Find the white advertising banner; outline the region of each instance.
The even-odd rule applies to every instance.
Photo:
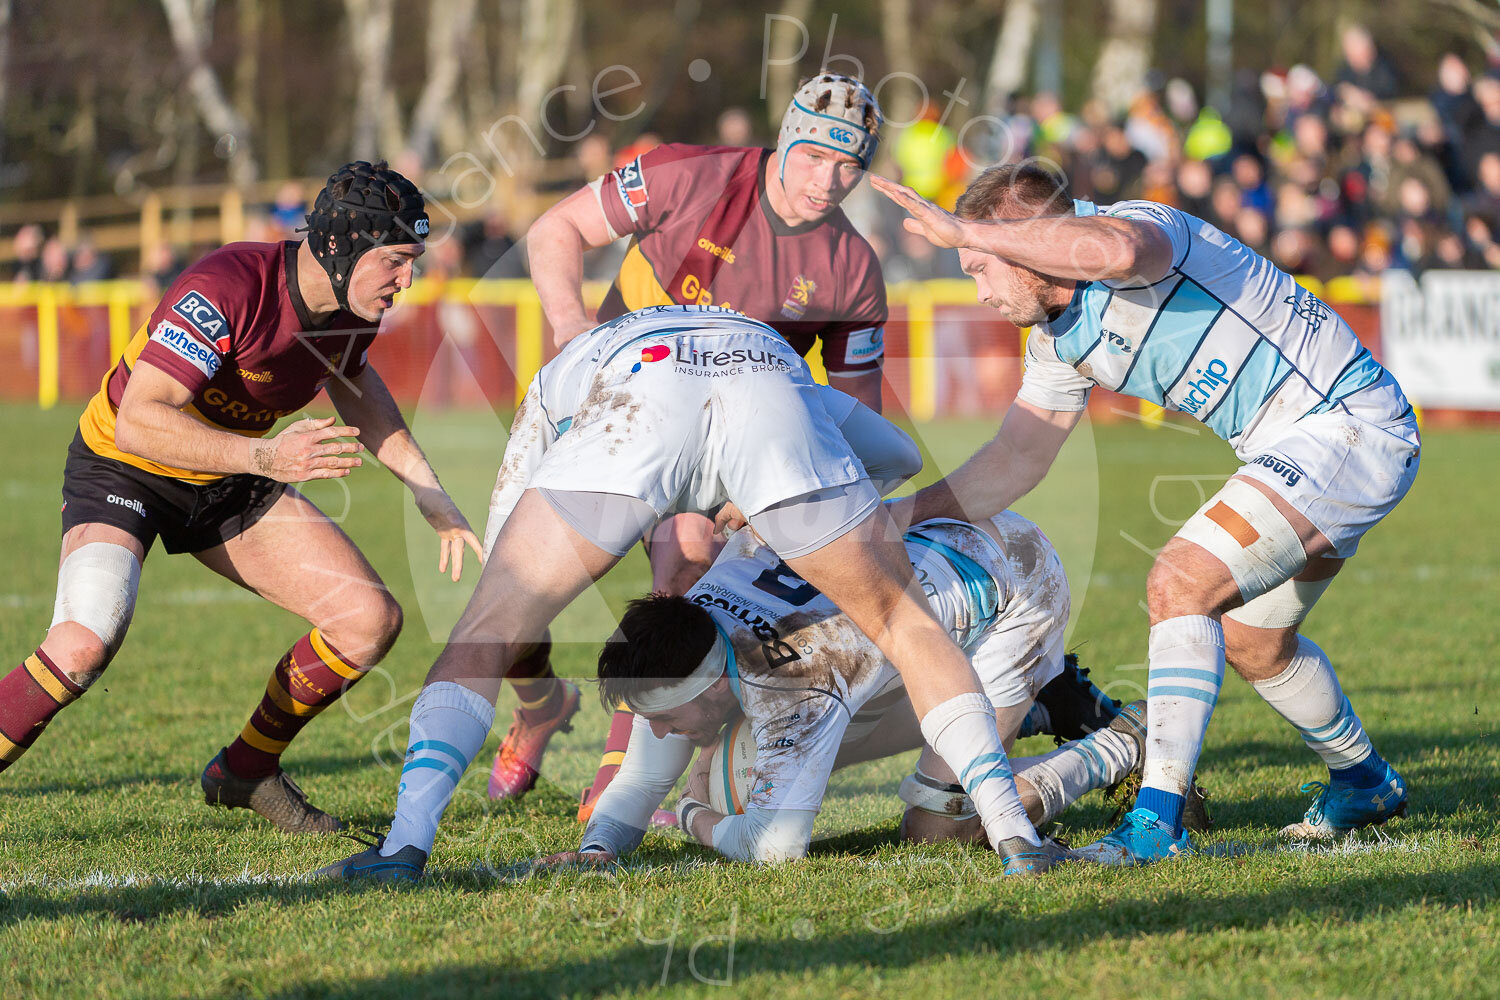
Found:
[[[1393,271],[1382,276],[1381,326],[1382,363],[1396,377],[1408,397],[1419,406],[1445,408],[1500,411],[1500,272],[1429,271],[1418,282],[1405,272]]]

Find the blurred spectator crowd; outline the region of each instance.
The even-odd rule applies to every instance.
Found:
[[[1104,203],[1139,197],[1174,205],[1215,225],[1292,272],[1328,282],[1344,279],[1372,294],[1377,276],[1390,269],[1500,269],[1500,59],[1476,77],[1459,54],[1443,55],[1430,81],[1404,81],[1364,27],[1354,26],[1342,35],[1343,62],[1331,81],[1304,65],[1239,74],[1225,113],[1201,105],[1192,86],[1181,78],[1157,83],[1117,116],[1095,100],[1071,112],[1050,92],[1016,100],[1002,129],[970,129],[963,139],[933,114],[893,136],[885,168],[928,197],[950,207],[975,174],[990,163],[1033,157],[1052,162],[1070,177],[1076,196]],[[525,223],[494,203],[460,229],[458,240],[434,241],[423,268],[432,277],[525,277],[525,256],[517,245]],[[845,206],[880,254],[889,281],[961,276],[955,258],[902,231],[899,212],[864,186]],[[111,261],[82,239],[73,247],[29,224],[13,235],[15,280],[79,282],[114,277]],[[556,195],[629,161],[661,140],[646,133],[619,150],[595,132],[572,148],[570,175]],[[248,215],[245,239],[295,238],[309,192],[288,182],[271,203]],[[147,248],[141,271],[162,288],[181,270],[182,261],[169,245]],[[739,108],[719,116],[715,143],[756,145],[750,116]],[[611,278],[622,251],[617,247],[595,252],[586,263],[589,279]],[[420,179],[421,163],[397,161],[398,169]]]

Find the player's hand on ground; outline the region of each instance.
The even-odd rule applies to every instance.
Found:
[[[968,245],[964,222],[955,215],[941,208],[918,194],[912,189],[878,175],[870,174],[871,185],[907,212],[909,217],[902,222],[906,230],[927,239],[939,248],[960,248]]]
[[[568,851],[550,855],[532,862],[532,870],[547,869],[554,870],[571,867],[580,868],[598,868],[607,866],[616,862],[617,854],[607,851]]]
[[[357,437],[359,431],[356,427],[337,425],[335,417],[301,419],[289,425],[273,438],[255,443],[252,449],[252,462],[255,473],[286,483],[299,483],[317,479],[342,478],[363,463],[357,454],[365,449],[358,441],[342,441],[337,439]]]
[[[465,546],[473,550],[482,565],[484,558],[482,546],[466,519],[447,493],[440,489],[423,489],[416,491],[416,501],[419,511],[438,534],[440,541],[438,573],[447,573],[451,562],[451,579],[456,582],[461,578]]]

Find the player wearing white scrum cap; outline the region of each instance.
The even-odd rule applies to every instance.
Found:
[[[1066,180],[1029,163],[989,168],[964,193],[953,215],[884,178],[874,184],[911,214],[905,226],[939,246],[954,247],[984,300],[1017,325],[1032,326],[1022,387],[996,438],[960,469],[901,507],[900,517],[981,516],[1008,506],[1042,479],[1097,385],[1186,413],[1229,442],[1244,465],[1163,547],[1148,578],[1150,747],[1137,806],[1116,831],[1078,853],[1101,863],[1132,866],[1169,858],[1193,849],[1178,819],[1228,662],[1298,733],[1330,770],[1303,819],[1282,831],[1296,837],[1322,838],[1381,823],[1405,810],[1408,789],[1400,775],[1375,751],[1322,649],[1298,633],[1303,620],[1360,540],[1406,495],[1417,473],[1421,440],[1412,408],[1398,385],[1335,313],[1275,265],[1209,224],[1165,205],[1138,200],[1103,207],[1071,199]]]
[[[799,575],[820,587],[902,672],[925,737],[953,768],[974,770],[965,784],[992,842],[1039,842],[1009,779],[992,704],[981,692],[967,660],[927,607],[867,467],[887,465],[887,487],[918,471],[921,457],[906,434],[842,394],[813,382],[805,364],[770,327],[726,310],[666,305],[628,315],[574,341],[538,374],[516,419],[491,511],[492,545],[479,584],[412,708],[410,740],[390,832],[380,844],[323,870],[330,877],[416,878],[421,874],[454,789],[491,729],[500,680],[568,604],[607,572],[659,518],[682,511],[709,513],[731,500]],[[857,456],[850,439],[863,440],[868,463]]]
[[[844,614],[748,531],[739,532],[708,574],[684,598],[659,594],[634,602],[598,659],[602,699],[624,699],[638,714],[620,773],[601,798],[577,851],[550,857],[548,863],[609,862],[637,847],[653,811],[687,768],[694,747],[715,743],[721,727],[739,715],[754,744],[753,778],[738,809],[712,804],[708,753],[702,754],[677,808],[681,829],[736,861],[780,861],[804,856],[831,772],[840,766],[921,748],[924,741],[896,671]],[[905,551],[933,613],[971,660],[1007,746],[1016,736],[1037,692],[1061,671],[1070,595],[1062,564],[1040,529],[1017,514],[1004,513],[981,525],[941,520],[918,525],[905,535]],[[1012,761],[1019,795],[1032,822],[1042,824],[1089,790],[1119,781],[1139,762],[1144,731],[1137,704],[1103,729],[1041,758]],[[962,782],[930,749],[926,748],[899,793],[908,806],[902,833],[909,839],[971,838],[980,831]],[[1035,874],[1067,858],[1060,846],[1016,841],[1001,845],[1008,874]]]
[[[725,306],[771,326],[802,356],[817,348],[831,383],[879,413],[881,408],[886,294],[879,259],[839,206],[862,179],[876,150],[882,115],[875,98],[861,82],[838,74],[822,74],[800,86],[786,114],[778,147],[666,144],[650,149],[576,191],[546,212],[526,234],[531,275],[558,347],[599,324],[632,311],[668,303]],[[577,688],[553,674],[545,643],[519,662],[509,677],[521,704],[492,764],[490,797],[514,800],[535,785],[547,742],[579,707]],[[682,594],[711,564],[720,546],[707,519],[684,513],[654,526],[645,540],[656,589]],[[603,246],[627,236],[630,244],[597,314],[585,304],[582,288],[585,250]],[[610,778],[630,730],[629,713],[619,712],[612,725],[605,756],[579,811],[581,821]]]

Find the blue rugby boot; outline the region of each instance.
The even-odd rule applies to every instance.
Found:
[[[1391,818],[1405,814],[1408,802],[1406,783],[1388,762],[1381,782],[1374,787],[1358,788],[1343,782],[1334,781],[1327,783],[1316,781],[1303,784],[1298,791],[1317,793],[1302,821],[1285,826],[1281,832],[1283,836],[1299,840],[1327,840],[1343,836],[1362,828],[1381,825]]]
[[[312,873],[312,878],[352,881],[368,880],[380,882],[417,882],[422,878],[428,854],[420,849],[410,845],[385,858],[379,853],[385,837],[377,837],[372,841],[361,838],[350,837],[360,843],[368,844],[367,849],[340,861],[320,868]]]
[[[1033,845],[1022,837],[1007,838],[1001,842],[999,851],[1004,862],[1004,876],[1027,876],[1039,874],[1074,859],[1072,852],[1059,842],[1049,837],[1043,837],[1041,845]]]
[[[1093,843],[1072,852],[1076,858],[1103,865],[1125,867],[1143,865],[1174,858],[1196,852],[1185,830],[1180,836],[1174,836],[1172,830],[1155,812],[1145,808],[1136,808],[1127,813],[1119,827]]]

